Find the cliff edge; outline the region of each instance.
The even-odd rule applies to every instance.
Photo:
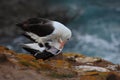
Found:
[[[105,60],[100,58],[95,57],[91,57],[85,56],[81,54],[73,53],[67,53],[61,54],[55,57],[53,57],[49,59],[44,61],[40,59],[38,60],[37,60],[32,56],[28,54],[21,53],[17,53],[13,51],[8,49],[8,48],[1,46],[0,47],[0,80],[120,80],[120,65],[111,63],[111,62]]]

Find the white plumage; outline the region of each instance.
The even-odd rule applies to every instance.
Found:
[[[59,22],[55,21],[53,21],[41,18],[40,19],[32,18],[34,19],[30,19],[18,25],[19,26],[25,31],[27,36],[28,36],[36,42],[36,43],[31,44],[27,44],[24,46],[29,46],[31,48],[38,50],[42,52],[44,49],[40,47],[37,43],[39,43],[43,44],[44,47],[45,43],[49,43],[50,46],[54,47],[59,50],[62,51],[63,48],[65,43],[70,39],[72,34],[70,28],[69,30],[66,26]]]
[[[39,43],[31,43],[27,44],[24,44],[21,46],[26,47],[36,50],[37,50],[41,52],[43,52],[45,49],[45,47],[41,47],[37,44]]]

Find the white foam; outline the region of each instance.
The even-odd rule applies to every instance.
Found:
[[[80,50],[81,53],[85,52],[90,53],[93,53],[90,55],[95,56],[97,56],[102,57],[107,60],[111,61],[115,63],[119,63],[120,61],[120,57],[119,59],[120,55],[119,56],[120,52],[120,48],[119,50],[120,46],[119,48],[120,44],[120,39],[116,39],[115,35],[113,33],[111,36],[111,42],[108,41],[104,39],[97,36],[98,35],[94,35],[86,34],[82,35],[78,32],[73,33],[75,34],[75,39],[76,37],[77,41],[80,41],[76,44],[75,49],[76,50]],[[87,53],[83,53],[85,54]]]

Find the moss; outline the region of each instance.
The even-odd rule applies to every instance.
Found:
[[[99,73],[100,72],[96,72],[92,71],[94,72],[85,72],[84,76],[85,75],[89,75],[88,76],[94,75],[98,75]]]
[[[23,65],[28,67],[29,65],[30,67],[30,63],[25,60],[20,60],[19,63]]]
[[[97,74],[93,75],[95,74],[91,75],[91,73],[86,75],[81,76],[81,80],[117,80],[117,78],[115,74],[110,75],[112,74],[108,72],[97,72]],[[118,78],[118,80],[119,80],[119,79]]]
[[[97,78],[94,76],[81,76],[80,79],[83,80],[102,80],[98,78]]]
[[[40,64],[40,67],[37,69],[44,71],[48,71],[53,69],[53,67],[47,64]]]
[[[52,60],[46,63],[56,68],[71,68],[70,62],[69,64],[67,61],[63,60]]]
[[[35,68],[39,68],[39,66],[37,62],[28,61],[23,59],[18,61],[20,62],[19,63],[25,66]]]
[[[108,74],[108,72],[102,72],[100,73],[99,71],[99,76],[102,77],[106,77]]]
[[[86,57],[84,55],[77,53],[64,53],[63,56],[68,57],[72,57],[70,56],[75,57]]]
[[[15,56],[19,59],[23,59],[28,61],[32,61],[36,60],[35,57],[31,56],[33,55],[25,54],[18,54]]]

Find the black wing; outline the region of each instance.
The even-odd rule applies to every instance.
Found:
[[[39,18],[30,18],[32,19],[28,19],[28,20],[21,23],[18,23],[17,26],[21,27],[24,31],[31,32],[41,37],[51,34],[54,30],[54,26],[53,28],[51,21],[47,19]]]

